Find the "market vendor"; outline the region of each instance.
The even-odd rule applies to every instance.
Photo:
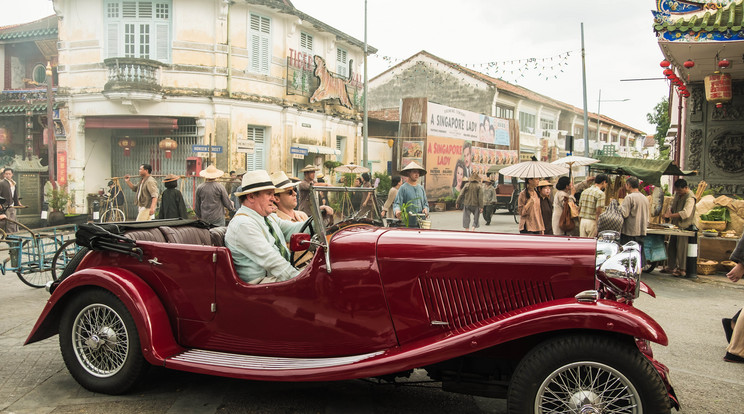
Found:
[[[680,229],[685,230],[693,225],[695,217],[695,209],[696,201],[694,195],[690,190],[686,180],[679,178],[674,184],[675,194],[670,206],[670,209],[663,214],[664,218],[670,219],[671,224],[675,225]],[[670,273],[677,277],[686,277],[686,269],[688,241],[687,236],[671,236],[667,248],[667,267],[661,271],[664,273]]]

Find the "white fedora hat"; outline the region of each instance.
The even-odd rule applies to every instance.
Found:
[[[223,176],[224,175],[224,171],[218,169],[212,164],[206,168],[206,169],[199,172],[199,176],[209,179],[215,179]]]
[[[275,187],[268,173],[264,170],[255,170],[246,173],[242,178],[241,187],[233,195],[238,196],[269,189],[274,190]]]
[[[290,180],[284,171],[278,171],[271,174],[271,179],[273,183],[276,188],[275,193],[279,193],[283,192],[288,189],[293,187],[299,185],[299,182],[294,182]]]

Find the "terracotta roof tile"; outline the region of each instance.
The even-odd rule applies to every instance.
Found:
[[[390,68],[370,80],[372,80],[408,62],[415,61],[418,56],[422,55],[437,61],[454,69],[467,74],[477,79],[481,80],[494,86],[501,92],[507,92],[522,98],[530,100],[562,110],[583,116],[583,109],[538,93],[526,88],[517,85],[511,84],[501,79],[495,78],[457,64],[443,59],[424,50],[422,50],[404,61]],[[611,124],[626,129],[636,134],[643,134],[643,132],[637,129],[624,124],[606,116],[602,115],[601,122]],[[588,112],[588,117],[593,120],[597,119],[597,113]]]

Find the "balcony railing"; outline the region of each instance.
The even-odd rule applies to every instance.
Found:
[[[108,70],[108,81],[104,87],[104,91],[109,92],[137,91],[154,92],[160,92],[161,88],[159,79],[161,70],[163,63],[154,60],[135,58],[111,58],[103,60]]]

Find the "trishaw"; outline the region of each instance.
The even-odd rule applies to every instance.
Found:
[[[74,242],[77,225],[71,224],[41,228],[32,230],[20,223],[5,218],[19,227],[18,231],[9,234],[0,229],[0,246],[0,251],[7,251],[9,256],[0,265],[0,271],[3,275],[7,272],[15,272],[21,281],[29,286],[37,288],[44,287],[47,283],[55,280],[79,248]]]

